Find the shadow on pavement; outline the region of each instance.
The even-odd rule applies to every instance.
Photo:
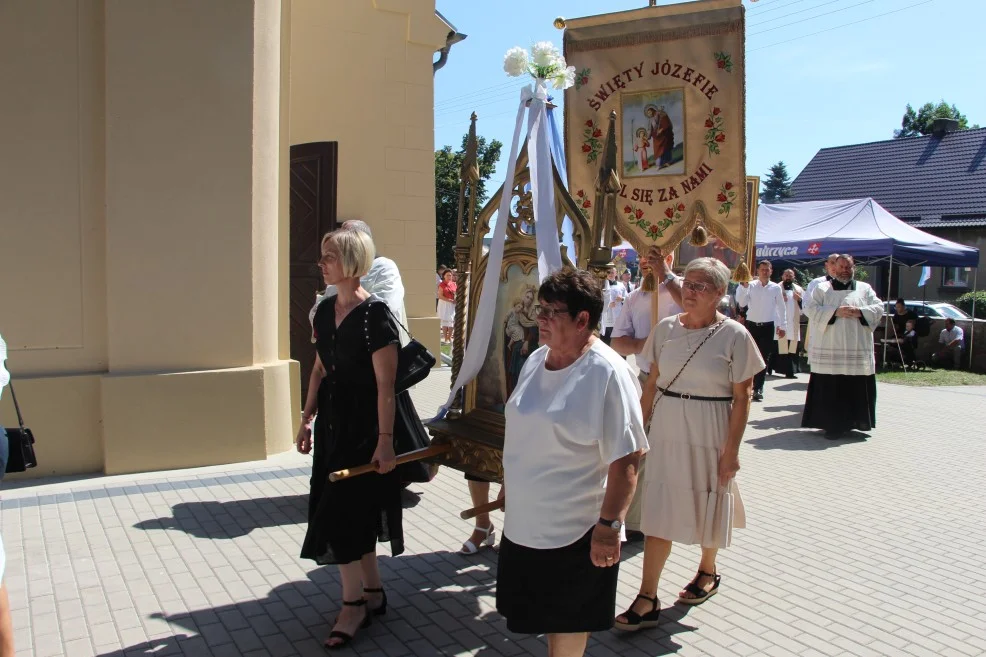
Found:
[[[209,501],[179,503],[172,508],[173,517],[146,520],[136,523],[134,527],[142,530],[169,529],[179,530],[198,538],[215,539],[232,539],[249,534],[253,529],[303,523],[307,522],[307,507],[308,495],[294,495],[272,498],[262,498],[224,502]]]
[[[488,550],[470,559],[451,552],[379,558],[388,598],[388,610],[385,616],[375,617],[370,627],[360,631],[350,648],[337,652],[341,655],[353,655],[378,648],[391,655],[459,655],[465,652],[482,657],[520,654],[547,654],[545,637],[509,633],[505,621],[495,610],[495,552]],[[150,617],[167,621],[175,634],[102,653],[98,657],[131,657],[177,655],[230,655],[267,654],[311,656],[326,654],[321,643],[328,635],[340,605],[341,591],[336,568],[317,568],[307,573],[307,580],[280,585],[260,599],[172,614],[154,613]],[[675,606],[662,611],[662,627],[634,634],[611,632],[595,634],[590,640],[587,654],[593,655],[592,646],[600,645],[623,654],[630,647],[654,656],[674,653],[682,648],[671,637],[696,628],[680,623],[690,608]]]
[[[801,429],[784,431],[769,435],[751,439],[745,442],[760,450],[771,450],[776,449],[796,451],[817,451],[864,442],[870,435],[856,432],[835,440],[827,439],[821,431],[810,429]]]
[[[773,386],[769,389],[780,391],[801,391],[806,392],[808,384],[807,379],[809,375],[801,375],[798,380],[792,380],[791,382]]]
[[[763,410],[771,415],[767,417],[748,420],[748,426],[758,429],[768,429],[775,430],[790,429],[800,427],[803,409],[803,403],[783,406],[764,406]]]

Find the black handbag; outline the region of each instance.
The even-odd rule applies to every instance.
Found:
[[[409,338],[409,342],[399,349],[395,380],[395,393],[400,394],[425,379],[437,362],[435,358],[425,346],[413,338],[408,330],[394,315],[387,304],[380,301],[393,321],[402,328]],[[365,336],[369,336],[368,328],[369,312],[364,315],[365,327]]]
[[[9,386],[19,424],[19,429],[6,429],[9,448],[9,453],[5,473],[23,472],[27,469],[37,467],[37,461],[34,446],[35,439],[31,430],[25,427],[22,415],[16,397],[12,381],[10,381]]]

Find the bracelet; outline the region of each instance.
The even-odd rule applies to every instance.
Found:
[[[378,436],[393,436],[393,433],[380,432],[379,434],[378,432]]]

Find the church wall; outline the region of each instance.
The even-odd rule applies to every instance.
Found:
[[[371,226],[379,253],[397,261],[405,284],[407,310],[415,336],[438,354],[438,322],[435,312],[435,287],[434,110],[432,64],[435,50],[444,45],[448,28],[435,17],[434,0],[354,0],[344,3],[315,0],[293,0],[291,7],[291,107],[290,138],[292,145],[318,141],[339,141],[338,219],[361,218]]]
[[[290,448],[297,419],[297,364],[286,360],[281,315],[287,313],[282,256],[287,215],[280,165],[286,160],[287,103],[282,102],[282,7],[279,1],[111,0],[35,0],[0,5],[0,144],[0,328],[10,348],[8,361],[26,418],[36,435],[39,467],[19,477],[99,471],[126,472],[249,460]],[[16,425],[9,393],[0,401],[0,425]]]

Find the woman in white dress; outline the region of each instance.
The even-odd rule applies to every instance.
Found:
[[[720,577],[715,567],[718,549],[729,546],[731,529],[745,527],[745,513],[734,478],[739,468],[738,452],[750,410],[753,376],[765,367],[753,338],[743,326],[715,311],[728,285],[731,271],[715,258],[697,258],[686,267],[682,284],[682,313],[660,321],[642,350],[652,364],[641,402],[651,448],[643,485],[641,528],[646,537],[642,579],[638,595],[630,609],[615,619],[617,628],[632,631],[657,625],[660,608],[657,597],[658,583],[673,542],[702,546],[697,576],[679,593],[678,602],[699,605],[718,591]]]

